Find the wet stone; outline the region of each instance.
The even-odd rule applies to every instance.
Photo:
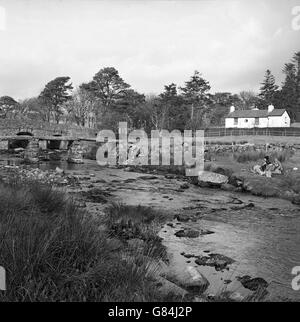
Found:
[[[234,260],[226,256],[219,254],[211,254],[207,256],[198,257],[195,262],[197,264],[201,266],[210,266],[214,267],[217,271],[220,271],[225,269],[228,268],[227,266],[235,262]]]
[[[185,257],[185,258],[189,258],[198,257],[196,255],[192,254],[190,254],[182,252],[181,255]]]
[[[200,236],[200,232],[196,230],[180,230],[174,234],[176,235],[174,236],[178,237],[195,238],[196,238]]]
[[[176,214],[174,217],[174,219],[176,219],[181,222],[188,222],[190,220],[190,216],[182,214]]]
[[[262,278],[258,277],[256,278],[252,278],[248,275],[246,275],[244,276],[235,278],[239,281],[240,281],[243,286],[244,287],[252,291],[258,291],[258,290],[267,288],[269,284],[268,283],[267,281]]]

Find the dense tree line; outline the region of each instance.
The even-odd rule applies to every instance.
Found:
[[[273,104],[277,108],[286,108],[294,122],[300,114],[300,51],[292,56],[292,60],[283,67],[284,80],[281,86],[277,85],[275,78],[270,70],[266,70],[259,92],[243,91],[238,94],[224,92],[210,93],[211,85],[197,70],[182,86],[172,83],[164,86],[163,92],[158,95],[150,95],[146,96],[132,89],[130,85],[123,80],[116,69],[112,67],[107,67],[99,70],[89,82],[85,83],[74,89],[69,77],[58,77],[47,83],[39,95],[19,102],[8,96],[0,96],[0,118],[27,118],[56,123],[69,123],[84,127],[110,128],[116,130],[120,121],[127,121],[130,128],[143,128],[148,132],[152,129],[180,130],[202,128],[210,126],[222,126],[230,106],[234,105],[237,109],[249,109],[253,108],[266,109],[269,104]]]

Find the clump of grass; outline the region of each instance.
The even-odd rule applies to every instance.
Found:
[[[233,154],[233,159],[240,163],[245,163],[251,161],[257,161],[263,159],[266,154],[266,152],[260,151],[247,151],[243,152],[237,152]]]
[[[254,161],[262,160],[266,155],[270,155],[271,160],[277,158],[280,162],[284,162],[290,158],[293,154],[292,151],[288,150],[285,150],[281,151],[275,151],[270,153],[262,151],[253,151],[237,152],[233,154],[233,159],[240,163],[244,163]]]
[[[138,256],[123,256],[128,252],[126,248],[114,251],[107,233],[99,230],[99,224],[85,212],[77,208],[67,195],[52,188],[38,183],[14,181],[10,183],[0,183],[0,264],[5,268],[7,277],[7,291],[0,293],[0,301],[156,301],[161,300],[149,271],[148,260],[141,261]],[[141,213],[146,225],[154,219],[154,215],[145,211]],[[142,229],[141,233],[147,236]]]
[[[123,241],[127,241],[131,239],[139,239],[144,241],[143,254],[147,256],[166,260],[166,253],[165,248],[161,243],[161,238],[157,236],[157,234],[162,222],[166,220],[164,215],[148,207],[140,206],[132,206],[120,204],[113,204],[107,211],[104,221],[110,235]]]
[[[285,191],[290,190],[296,193],[300,194],[300,174],[298,173],[289,173],[286,175],[279,179],[278,180],[281,187],[282,191]]]

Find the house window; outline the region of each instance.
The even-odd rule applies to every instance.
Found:
[[[259,118],[257,116],[255,119],[255,125],[259,125]]]
[[[234,118],[234,125],[238,125],[238,118]]]

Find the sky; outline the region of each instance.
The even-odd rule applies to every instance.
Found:
[[[173,82],[182,87],[196,69],[211,83],[211,93],[225,91],[237,93],[243,90],[258,91],[267,68],[275,75],[278,85],[283,81],[282,69],[296,51],[300,51],[300,31],[293,28],[292,22],[296,16],[292,14],[293,7],[300,6],[300,0],[238,0],[234,1],[226,0],[163,1],[159,0],[104,0],[100,1],[78,0],[14,0],[4,1],[0,0],[0,96],[9,95],[18,100],[38,95],[47,82],[59,76],[70,76],[75,87],[92,79],[93,75],[103,67],[115,67],[119,72],[120,76],[136,90],[145,94],[162,92],[164,86]]]

